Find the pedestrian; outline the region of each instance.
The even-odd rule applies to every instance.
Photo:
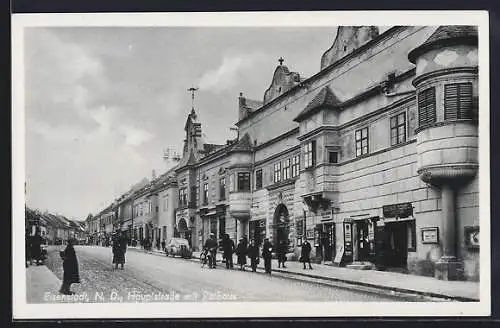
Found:
[[[35,233],[31,238],[31,256],[34,261],[35,261],[36,265],[40,265],[41,259],[41,247],[43,240],[41,236],[40,235],[40,231],[39,227],[35,227]]]
[[[281,267],[286,268],[285,264],[286,260],[286,255],[288,248],[288,247],[285,241],[283,240],[281,240],[277,250],[278,266],[278,267],[283,266]]]
[[[71,238],[68,240],[66,248],[60,252],[60,255],[63,260],[63,268],[64,272],[63,277],[63,281],[62,285],[59,292],[66,295],[75,294],[70,291],[71,284],[76,283],[80,283],[78,263],[77,257],[73,246],[75,241]]]
[[[246,260],[247,254],[247,246],[245,241],[244,238],[241,238],[236,248],[237,260],[237,262],[240,266],[240,270],[244,271],[245,270],[245,266],[247,262],[247,258]]]
[[[211,268],[215,269],[216,267],[216,261],[217,245],[217,241],[215,238],[215,234],[210,232],[210,236],[205,243],[204,247],[208,250],[209,254],[209,268]]]
[[[265,272],[269,274],[271,274],[271,263],[273,246],[271,242],[266,237],[263,245],[262,256],[264,260]]]
[[[233,269],[233,253],[235,252],[235,248],[234,241],[230,238],[228,234],[224,234],[221,244],[222,244],[223,255],[225,259],[226,267],[228,269]]]
[[[156,249],[159,250],[160,248],[160,240],[158,237],[156,240]]]
[[[161,243],[162,249],[164,251],[165,251],[166,243],[165,239],[163,239]]]
[[[301,255],[300,259],[303,264],[303,269],[306,269],[306,263],[308,263],[309,267],[309,269],[313,269],[311,265],[310,259],[311,245],[308,240],[305,240],[301,247]]]
[[[114,237],[112,246],[113,252],[113,264],[115,264],[115,269],[118,269],[118,265],[120,264],[122,271],[124,268],[125,259],[126,245],[127,247],[126,239],[121,234],[117,233]]]
[[[25,261],[26,267],[27,267],[32,264],[31,249],[31,238],[29,229],[26,229],[25,236]]]
[[[259,250],[258,246],[255,245],[255,241],[252,239],[248,248],[248,257],[250,258],[251,262],[251,267],[253,272],[256,272],[257,266],[259,262]]]

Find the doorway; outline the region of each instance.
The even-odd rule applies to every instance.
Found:
[[[281,204],[276,208],[274,215],[274,227],[275,231],[274,236],[274,242],[275,248],[282,243],[285,243],[288,247],[289,241],[289,234],[290,230],[289,225],[289,214],[287,209],[285,205]]]
[[[357,243],[356,248],[357,246],[358,261],[367,261],[371,260],[370,255],[370,251],[369,247],[370,247],[368,238],[369,226],[368,228],[369,223],[368,220],[361,220],[356,222],[357,232]]]
[[[408,251],[407,228],[407,222],[389,222],[385,224],[385,240],[384,244],[386,253],[386,262],[388,267],[399,268],[406,268],[407,266]]]

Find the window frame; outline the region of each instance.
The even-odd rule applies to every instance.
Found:
[[[287,158],[287,159],[283,161],[282,170],[283,168],[282,179],[284,181],[290,179],[290,166],[291,162],[290,158]]]
[[[331,164],[337,164],[338,162],[338,151],[333,150],[329,150],[328,153],[328,163]],[[335,161],[330,160],[332,159],[332,154],[335,154]]]
[[[280,161],[275,163],[274,162],[273,168],[274,166],[273,181],[275,183],[277,183],[281,181],[281,168],[282,166]]]
[[[316,140],[311,140],[305,144],[303,148],[304,164],[304,168],[307,169],[314,167],[316,164]]]
[[[402,111],[404,112],[399,112],[399,113],[390,117],[390,136],[391,146],[393,146],[401,144],[407,141],[407,118],[406,111]],[[402,127],[404,131],[402,136],[402,140],[400,140],[401,135],[400,130]],[[403,121],[401,123],[400,118],[403,117]],[[394,136],[393,132],[395,132]]]
[[[207,205],[209,201],[208,199],[209,197],[209,189],[208,182],[205,182],[203,186],[203,205]]]
[[[219,200],[221,200],[221,201],[226,199],[226,188],[225,177],[220,177],[219,180]]]
[[[300,154],[298,154],[292,157],[292,162],[291,166],[292,168],[291,173],[291,177],[294,178],[300,175]]]
[[[355,150],[356,158],[364,156],[368,154],[369,154],[369,128],[370,127],[366,126],[365,127],[358,129],[355,130]],[[363,141],[366,141],[366,146],[363,145]],[[363,134],[364,131],[366,131],[366,135]],[[366,148],[366,151],[363,150]],[[359,149],[358,147],[359,144]],[[359,155],[358,153],[359,150]]]
[[[263,185],[263,174],[262,176],[263,170],[261,169],[259,169],[255,171],[255,190],[262,189]]]
[[[237,175],[237,191],[240,192],[249,192],[251,189],[251,185],[250,180],[251,176],[250,172],[238,172]],[[245,178],[240,178],[243,177]]]

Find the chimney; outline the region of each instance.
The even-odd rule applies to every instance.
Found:
[[[247,114],[246,104],[246,100],[243,96],[243,92],[240,92],[238,100],[239,100],[239,120],[242,120]]]

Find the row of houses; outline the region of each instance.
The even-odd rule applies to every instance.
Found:
[[[198,250],[212,232],[219,238],[227,233],[234,241],[245,235],[259,244],[267,237],[276,245],[283,242],[288,245],[290,254],[297,255],[304,240],[311,240],[314,259],[335,264],[357,266],[375,262],[376,267],[445,279],[477,280],[479,275],[478,92],[477,28],[470,26],[395,26],[382,33],[374,26],[338,27],[334,43],[322,56],[318,73],[307,79],[290,70],[280,59],[268,88],[261,100],[250,99],[241,93],[238,102],[238,137],[221,145],[207,144],[202,137],[202,125],[194,107],[187,116],[182,159],[174,168],[154,179],[143,181],[88,221],[88,232],[97,239],[117,229],[127,231],[131,240],[153,239],[153,245],[175,236],[186,238]]]
[[[32,235],[35,233],[35,229],[38,228],[42,237],[43,237],[48,245],[56,245],[65,244],[69,238],[75,238],[80,243],[86,242],[85,221],[70,220],[64,216],[41,211],[25,207],[25,226],[27,235]]]

